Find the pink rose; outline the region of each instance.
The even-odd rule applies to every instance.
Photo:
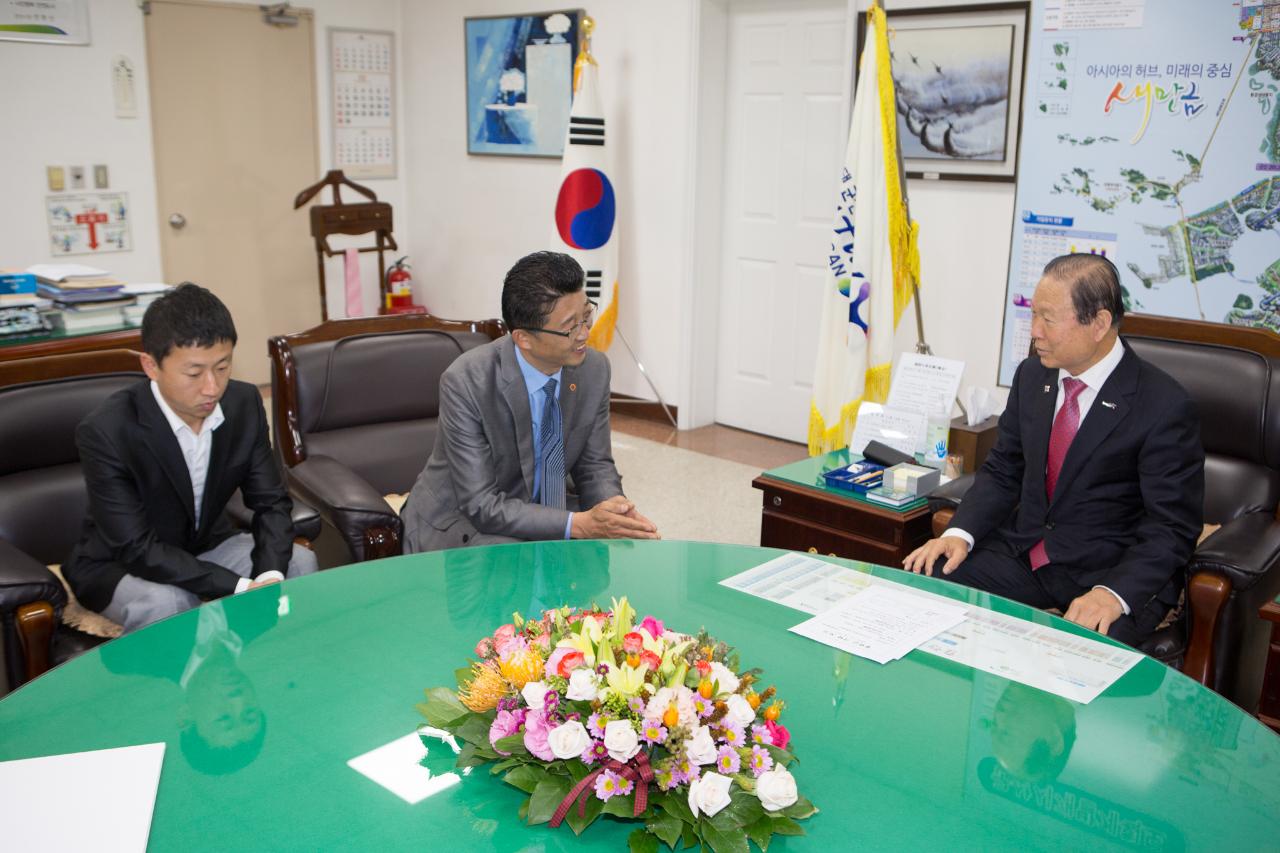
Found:
[[[771,720],[766,720],[766,727],[772,739],[772,745],[782,749],[786,749],[789,743],[790,736],[788,730],[783,726]]]
[[[550,649],[550,635],[544,633],[533,638],[532,645],[544,653]]]
[[[585,661],[584,655],[578,650],[568,647],[559,647],[551,653],[546,665],[546,669],[563,678],[569,678],[574,669],[584,665]]]
[[[516,630],[513,624],[508,623],[501,626],[494,631],[493,638],[496,643],[500,644],[505,641],[510,639],[515,635]]]
[[[505,640],[501,640],[495,641],[497,653],[501,659],[505,661],[517,652],[526,650],[530,647],[527,639],[522,635],[516,635]]]
[[[497,752],[502,755],[511,755],[497,748],[496,744],[498,740],[516,733],[520,725],[523,712],[515,713],[503,710],[498,712],[490,728],[489,739]]]
[[[494,652],[494,644],[492,638],[487,637],[481,639],[477,644],[475,648],[475,655],[480,658],[490,657]]]
[[[637,654],[642,650],[644,638],[640,633],[632,631],[626,634],[623,639],[623,645],[624,651],[628,654]]]
[[[529,752],[538,758],[548,762],[556,759],[548,743],[548,737],[550,730],[544,713],[540,711],[531,711],[526,714],[525,725],[524,743]]]
[[[665,631],[663,622],[650,615],[645,617],[640,623],[640,627],[644,628],[652,637],[656,639],[662,637]]]
[[[640,663],[653,671],[657,671],[661,665],[661,659],[653,652],[646,650],[640,656]]]

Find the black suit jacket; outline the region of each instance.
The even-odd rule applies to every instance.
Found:
[[[1144,362],[1126,344],[1124,355],[1091,406],[1067,452],[1051,503],[1045,494],[1045,470],[1058,387],[1058,370],[1044,367],[1037,356],[1028,357],[1016,371],[995,444],[951,523],[971,534],[978,545],[1001,549],[1022,556],[1043,538],[1050,562],[1066,566],[1083,586],[1105,585],[1121,596],[1136,615],[1156,596],[1166,605],[1176,602],[1183,572],[1202,527],[1204,451],[1200,439],[1198,413],[1184,389],[1162,370]]]
[[[160,583],[179,586],[206,600],[234,592],[239,575],[195,556],[219,544],[235,532],[223,512],[236,488],[253,514],[253,576],[273,569],[285,573],[293,550],[292,506],[270,449],[264,408],[258,390],[251,384],[231,380],[221,400],[225,422],[214,432],[199,524],[196,528],[192,484],[178,441],[155,400],[148,380],[113,394],[77,426],[76,438],[89,496],[89,510],[80,539],[64,565],[64,574],[76,595],[88,607],[100,611],[108,605],[120,579],[127,574]]]

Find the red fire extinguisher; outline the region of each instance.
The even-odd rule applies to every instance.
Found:
[[[407,255],[394,262],[387,274],[387,309],[392,310],[400,308],[413,305],[412,279],[409,265],[406,263]]]

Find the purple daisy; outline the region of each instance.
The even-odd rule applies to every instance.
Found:
[[[773,745],[773,739],[766,725],[753,725],[751,731],[751,738],[753,743],[759,745]]]
[[[583,758],[584,763],[590,764],[608,757],[608,749],[601,740],[594,740],[590,746],[584,751]]]
[[[649,744],[660,744],[665,743],[668,735],[668,730],[662,725],[660,721],[650,719],[644,721],[642,725],[641,738]]]
[[[693,699],[693,703],[695,710],[700,718],[707,718],[714,710],[714,702],[695,693]]]
[[[744,746],[746,738],[743,729],[739,724],[727,720],[722,723],[720,731],[720,739],[729,746],[736,748]]]
[[[729,746],[722,746],[717,753],[716,766],[717,772],[723,775],[735,773],[740,769],[741,761],[740,757],[737,751]]]
[[[587,728],[589,732],[596,737],[600,738],[604,737],[606,724],[610,721],[608,716],[597,712],[592,714],[588,719]]]
[[[771,756],[767,750],[760,746],[753,746],[750,761],[751,770],[756,777],[760,776],[764,773],[772,768],[774,762]]]
[[[675,788],[678,784],[675,778],[674,770],[668,766],[658,771],[655,775],[655,781],[660,789],[666,791]]]
[[[606,770],[595,780],[594,787],[596,795],[599,799],[606,802],[614,796],[623,794],[622,786],[623,778],[611,770]]]

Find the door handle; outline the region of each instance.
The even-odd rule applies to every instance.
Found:
[[[187,222],[184,216],[179,213],[174,213],[169,216],[168,221],[171,227],[176,230],[180,230],[186,226]]]

